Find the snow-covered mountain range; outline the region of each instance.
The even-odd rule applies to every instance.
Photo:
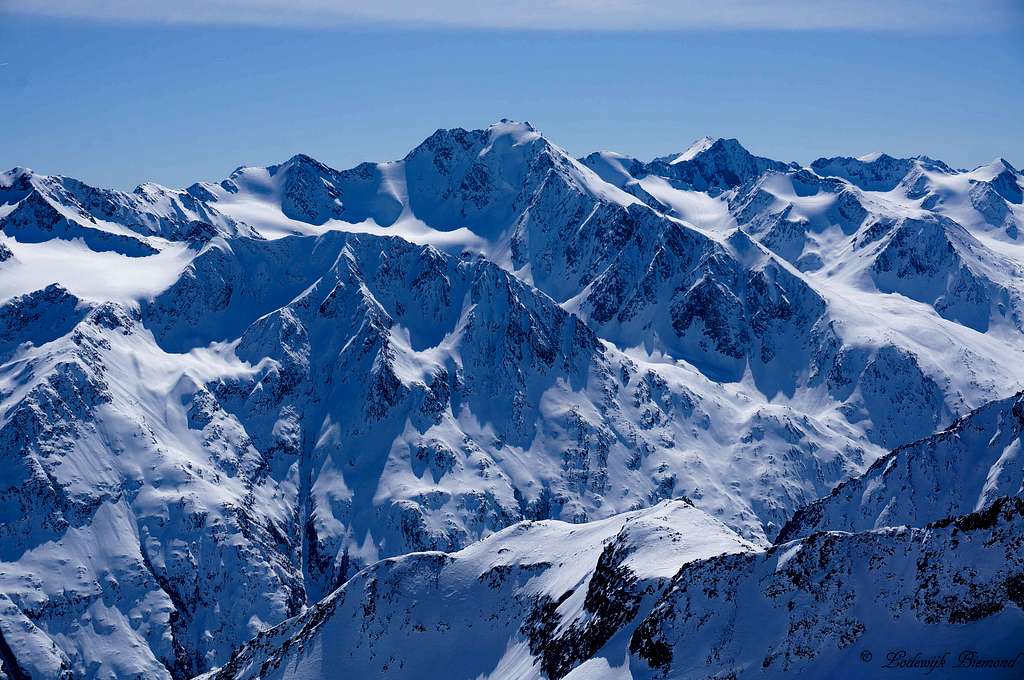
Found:
[[[606,151],[575,159],[528,124],[504,121],[481,130],[438,130],[401,160],[337,171],[305,155],[179,190],[146,183],[129,194],[17,168],[0,175],[0,669],[9,677],[324,677],[340,666],[360,677],[424,677],[443,649],[452,661],[447,677],[540,678],[715,677],[837,672],[864,650],[925,640],[1006,655],[1024,635],[1021,438],[1024,374],[1024,176],[1004,160],[962,171],[927,157],[822,158],[806,166],[754,156],[733,139],[701,139],[686,150],[647,162]]]

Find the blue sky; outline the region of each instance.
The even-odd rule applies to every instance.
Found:
[[[1002,155],[1019,166],[1024,163],[1024,16],[1019,3],[983,2],[966,15],[949,9],[957,3],[828,3],[832,13],[814,14],[802,0],[771,3],[783,16],[747,11],[762,4],[738,2],[714,15],[692,3],[651,1],[647,19],[611,0],[563,0],[545,5],[561,9],[506,17],[476,10],[488,2],[441,2],[434,18],[417,15],[419,3],[383,3],[384,10],[358,15],[359,2],[253,0],[258,13],[221,0],[200,5],[186,1],[172,5],[176,10],[135,15],[147,2],[83,0],[79,3],[0,0],[0,166],[26,165],[42,172],[74,175],[96,185],[129,188],[145,180],[179,187],[200,179],[220,179],[240,164],[269,164],[303,151],[341,169],[362,161],[399,158],[438,127],[480,127],[503,117],[531,121],[554,141],[578,156],[603,147],[646,159],[679,150],[700,135],[736,137],[755,153],[807,163],[819,156],[883,150],[895,155],[928,154],[958,166],[974,166]],[[516,0],[501,6],[534,7],[529,0]]]

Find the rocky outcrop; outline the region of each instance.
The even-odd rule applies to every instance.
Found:
[[[820,533],[758,553],[743,553],[685,564],[665,594],[632,635],[628,646],[635,659],[650,668],[652,677],[759,675],[765,677],[788,677],[795,673],[819,676],[841,667],[879,676],[908,659],[923,659],[948,673],[979,658],[1000,659],[1006,665],[985,671],[995,677],[1015,677],[1021,661],[1019,641],[1024,622],[1019,586],[1024,561],[1024,501],[1001,498],[983,512],[921,529],[899,528],[852,534]]]

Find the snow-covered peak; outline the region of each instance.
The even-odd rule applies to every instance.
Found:
[[[1009,172],[1013,174],[1020,174],[1018,171],[1010,162],[1003,158],[997,158],[989,163],[979,166],[972,171],[972,174],[996,176],[1004,172]]]
[[[738,153],[742,151],[746,151],[736,139],[715,138],[710,136],[704,136],[691,143],[684,151],[655,158],[651,163],[662,163],[670,165],[674,165],[682,162],[691,161],[715,147],[724,148],[728,147],[730,153]]]
[[[4,210],[6,205],[6,211],[12,210],[14,205],[27,196],[33,189],[35,174],[30,168],[16,167],[0,174],[0,210]],[[5,213],[0,212],[0,217]]]
[[[602,180],[620,188],[624,188],[628,185],[636,183],[638,176],[643,177],[644,163],[632,157],[611,151],[598,151],[580,159],[581,163],[598,175]]]
[[[529,121],[521,122],[514,121],[507,119],[503,119],[488,126],[487,130],[489,134],[491,145],[502,138],[508,138],[516,145],[525,144],[539,139],[543,136]]]
[[[857,157],[856,156],[856,160],[865,163],[873,163],[879,160],[883,156],[888,156],[879,150],[874,152],[870,152]]]
[[[326,175],[334,174],[336,171],[320,161],[306,154],[300,153],[293,156],[283,163],[270,166],[267,169],[271,175],[282,173],[295,172],[305,170],[309,170]]]
[[[864,190],[873,191],[891,191],[915,168],[942,174],[947,174],[955,172],[941,161],[935,160],[925,156],[917,156],[910,158],[897,158],[881,152],[875,152],[855,158],[851,157],[842,157],[820,158],[811,163],[810,168],[823,177],[839,177],[847,180]]]
[[[691,160],[699,154],[709,149],[714,144],[716,140],[708,135],[694,141],[689,147],[675,158],[672,162],[673,164],[682,161]]]
[[[648,164],[645,169],[647,174],[663,177],[681,187],[706,192],[715,195],[754,179],[768,170],[784,171],[792,165],[753,155],[734,138],[703,138],[682,153],[657,159]]]
[[[68,241],[80,240],[90,249],[100,252],[115,252],[133,257],[153,255],[168,241],[200,242],[216,234],[258,236],[255,230],[226,216],[207,204],[203,199],[186,191],[170,189],[154,183],[143,183],[130,193],[93,187],[72,177],[42,175],[23,168],[16,168],[0,175],[0,225],[5,233],[25,243],[58,239]]]
[[[513,258],[509,243],[518,222],[541,191],[558,192],[597,204],[630,205],[638,200],[605,181],[546,138],[530,124],[504,120],[482,129],[438,129],[398,161],[364,164],[340,171],[303,154],[267,168],[243,166],[219,184],[194,184],[189,191],[207,199],[221,211],[271,237],[293,234],[312,234],[327,230],[391,234],[452,250],[470,249],[484,252],[506,266]]]
[[[684,161],[690,161],[698,155],[708,150],[717,140],[709,136],[705,136],[696,140],[688,147],[683,151],[677,154],[659,157],[653,160],[657,162],[666,162],[671,165]]]
[[[965,174],[973,180],[989,182],[994,184],[998,183],[1013,184],[1023,181],[1020,172],[1011,164],[1003,158],[999,158],[980,166]]]
[[[467,130],[462,128],[438,129],[406,156],[405,161],[424,155],[447,154],[460,155],[471,151],[481,157],[491,154],[506,155],[511,153],[517,157],[519,161],[528,163],[533,154],[549,149],[553,146],[528,122],[519,122],[503,119],[483,129]]]
[[[16,166],[0,174],[0,186],[10,186],[15,183],[25,181],[31,178],[35,174],[33,170],[26,167]]]

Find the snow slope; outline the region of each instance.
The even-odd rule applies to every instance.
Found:
[[[980,511],[1000,496],[1024,496],[1024,466],[1021,461],[1021,449],[1024,436],[1024,394],[1020,393],[1010,398],[990,403],[960,419],[943,432],[899,448],[875,462],[865,474],[841,484],[829,496],[801,509],[780,533],[779,540],[786,540],[818,531],[856,531],[887,526],[922,526],[946,517]]]
[[[253,640],[210,678],[267,678],[323,677],[339,667],[360,677],[422,678],[444,673],[449,678],[520,678],[559,677],[609,644],[621,643],[638,611],[651,605],[681,563],[751,548],[719,523],[684,502],[675,501],[598,522],[576,525],[553,521],[518,524],[458,553],[416,553],[379,563],[362,572],[309,611]]]

